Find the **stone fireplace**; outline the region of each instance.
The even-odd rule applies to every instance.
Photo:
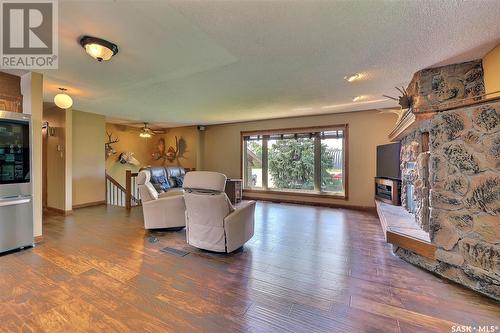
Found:
[[[401,196],[402,208],[413,214],[416,224],[429,235],[430,241],[436,248],[433,258],[424,257],[413,251],[394,245],[395,254],[410,262],[496,299],[500,298],[500,98],[489,98],[485,95],[482,64],[481,60],[423,70],[415,74],[407,90],[413,98],[414,105],[401,120],[391,135],[393,139],[401,141],[401,171],[402,179]]]

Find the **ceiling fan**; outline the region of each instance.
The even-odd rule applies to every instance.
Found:
[[[144,126],[141,128],[139,136],[143,138],[149,138],[157,134],[165,134],[165,131],[163,130],[153,130],[146,121],[145,123],[144,121]]]

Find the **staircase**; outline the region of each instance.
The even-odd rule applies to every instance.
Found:
[[[106,201],[107,205],[117,206],[122,207],[129,209],[132,207],[141,205],[141,201],[137,184],[136,179],[137,174],[132,172],[128,170],[126,173],[126,187],[123,186],[111,176],[106,172]]]

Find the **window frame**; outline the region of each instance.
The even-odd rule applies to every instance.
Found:
[[[289,196],[296,196],[311,197],[326,198],[348,200],[348,190],[349,186],[348,179],[348,135],[348,124],[336,124],[336,125],[288,128],[248,131],[240,131],[240,174],[243,181],[243,192],[249,194],[253,193],[282,195]],[[263,188],[250,188],[246,187],[246,179],[244,178],[245,158],[246,155],[244,151],[245,143],[244,136],[258,135],[263,136],[281,134],[287,134],[305,132],[315,133],[325,131],[331,131],[334,130],[343,130],[343,142],[342,146],[343,156],[343,176],[344,194],[334,192],[322,191],[321,186],[311,191],[291,190],[269,189],[263,181]],[[315,178],[321,179],[321,163],[318,164],[315,157]],[[268,173],[268,161],[263,162],[262,174]],[[318,147],[315,147],[316,154]],[[318,145],[320,150],[322,145]],[[264,170],[264,163],[266,167]],[[318,182],[315,180],[315,184]]]

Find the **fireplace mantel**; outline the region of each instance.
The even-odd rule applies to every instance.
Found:
[[[456,109],[484,104],[500,100],[500,96],[491,96],[500,93],[498,92],[495,92],[483,95],[447,103],[442,103],[431,107],[415,109],[410,109],[399,119],[394,128],[389,134],[389,139],[392,141],[399,141],[404,137],[416,129],[420,127],[423,122],[430,119],[440,112],[450,111]]]
[[[399,120],[393,130],[390,132],[389,137],[390,141],[399,141],[409,133],[415,130],[424,121],[433,117],[436,112],[426,113],[417,113],[411,110],[406,112],[404,116]]]

